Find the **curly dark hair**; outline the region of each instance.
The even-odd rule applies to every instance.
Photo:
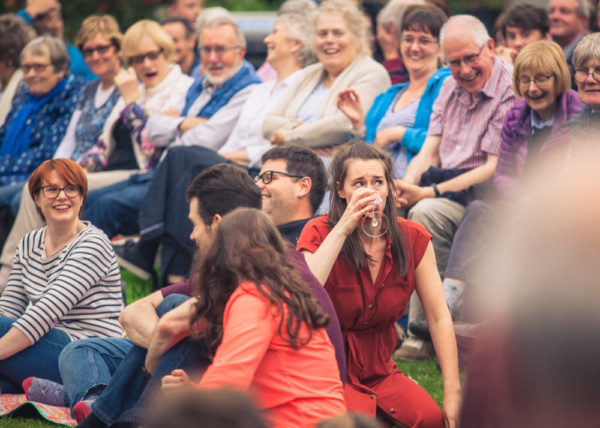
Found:
[[[0,15],[0,61],[11,67],[20,68],[20,58],[21,52],[25,46],[36,37],[35,31],[22,19],[13,14]]]
[[[208,326],[202,336],[209,350],[213,354],[221,343],[223,335],[223,316],[226,305],[230,297],[240,284],[247,281],[254,283],[259,291],[277,310],[279,314],[288,313],[281,317],[278,328],[278,334],[295,349],[309,342],[315,329],[327,327],[330,319],[288,258],[288,246],[279,233],[270,217],[262,211],[251,208],[239,208],[224,217],[218,226],[214,241],[206,253],[201,263],[199,279],[195,285],[195,295],[199,297],[194,313],[191,318],[192,324],[202,318],[208,320]],[[308,337],[300,337],[300,330],[303,323],[308,327],[309,333]]]

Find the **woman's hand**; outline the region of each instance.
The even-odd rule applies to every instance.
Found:
[[[352,196],[342,216],[334,229],[338,229],[346,236],[350,235],[358,225],[371,210],[372,206],[368,204],[376,201],[375,193],[374,190],[366,188],[360,188],[353,192]]]
[[[361,101],[357,92],[353,89],[345,89],[340,91],[337,98],[337,106],[351,121],[354,130],[361,130],[364,126],[364,120]]]
[[[133,67],[129,67],[127,70],[123,69],[115,76],[115,83],[125,102],[128,105],[137,101],[138,101],[139,97],[138,82],[136,71]]]
[[[459,426],[459,415],[461,404],[461,396],[459,390],[458,394],[444,394],[443,407],[443,413],[444,423],[446,428],[455,428]]]
[[[180,369],[177,369],[172,371],[171,375],[164,376],[161,381],[161,389],[164,393],[180,391],[184,389],[189,388],[193,385],[185,371]]]
[[[278,130],[274,132],[271,139],[271,143],[274,145],[280,146],[284,145],[285,141],[285,135],[283,130]]]

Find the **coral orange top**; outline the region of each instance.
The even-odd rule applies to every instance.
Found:
[[[256,285],[250,282],[244,282],[234,292],[226,305],[223,320],[223,338],[213,360],[198,385],[207,388],[231,386],[249,391],[264,414],[265,419],[272,427],[312,427],[321,420],[345,413],[346,407],[334,349],[324,329],[315,330],[310,341],[295,351],[277,331],[282,316],[287,317],[287,306],[283,315],[257,290]],[[300,337],[308,338],[308,327],[302,324]]]

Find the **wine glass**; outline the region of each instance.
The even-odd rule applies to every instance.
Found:
[[[383,200],[379,194],[375,193],[374,195],[376,200],[368,204],[371,208],[371,209],[365,216],[362,226],[363,231],[367,236],[376,238],[382,236],[387,232],[389,224],[386,215],[382,212]]]

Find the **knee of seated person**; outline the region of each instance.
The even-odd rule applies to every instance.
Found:
[[[438,211],[439,204],[437,199],[431,198],[427,198],[421,200],[410,209],[408,213],[408,219],[420,223],[422,222],[420,220],[428,218],[434,212]]]
[[[189,296],[184,295],[180,294],[172,294],[166,297],[165,297],[163,301],[157,306],[156,311],[159,317],[161,317],[166,313],[178,306],[189,299]]]

